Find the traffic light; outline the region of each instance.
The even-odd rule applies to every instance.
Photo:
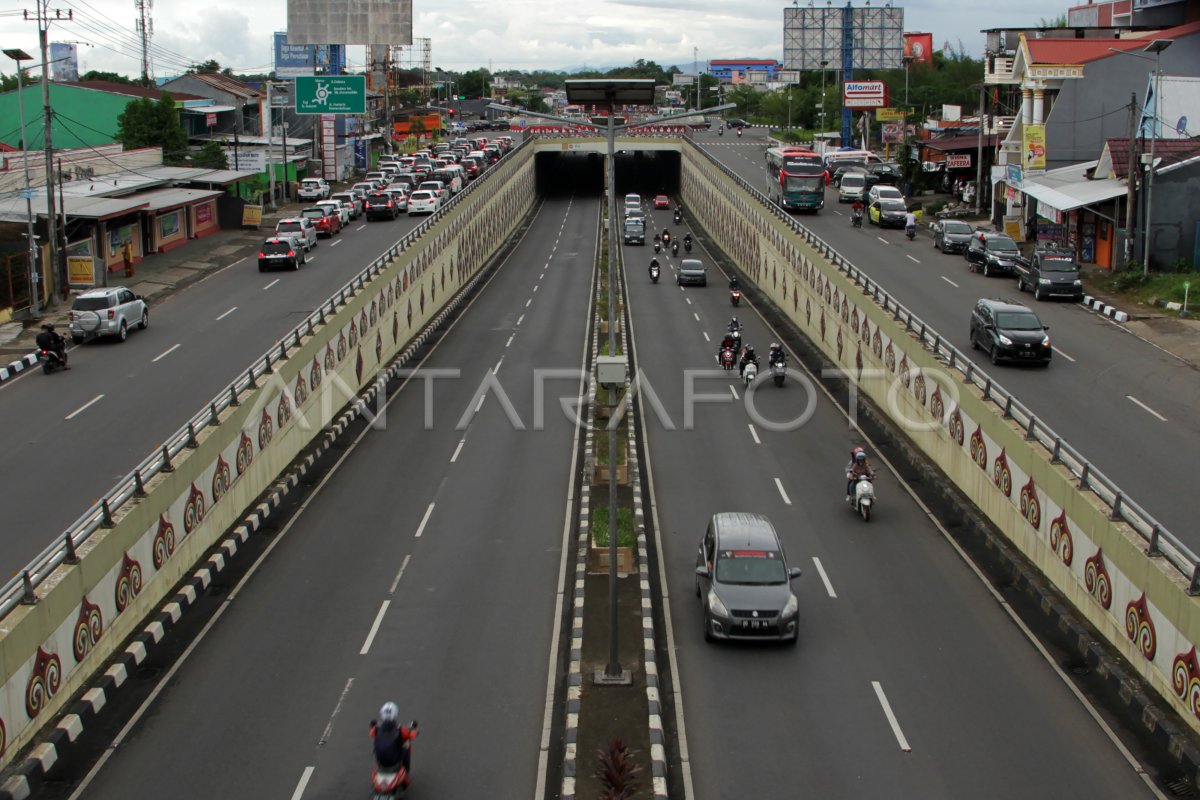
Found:
[[[452,108],[451,107],[448,111],[449,116],[453,117],[456,111]]]
[[[457,98],[460,101],[462,101],[466,99],[466,97],[462,95],[458,95]]]

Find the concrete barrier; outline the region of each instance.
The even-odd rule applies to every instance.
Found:
[[[488,182],[463,197],[354,280],[265,356],[265,370],[250,369],[250,385],[239,391],[238,384],[210,403],[203,428],[189,422],[182,451],[166,448],[152,476],[143,481],[141,470],[134,474],[139,491],[123,503],[103,504],[104,523],[77,540],[36,583],[37,603],[16,605],[4,616],[0,638],[0,766],[8,763],[92,676],[217,541],[358,392],[372,383],[379,368],[410,346],[412,338],[503,244],[535,201],[532,149],[526,146],[498,165]]]
[[[756,284],[859,389],[889,414],[906,435],[1074,605],[1195,731],[1200,731],[1200,667],[1195,646],[1200,639],[1200,614],[1186,574],[1187,559],[1147,556],[1145,537],[1123,521],[1119,491],[1114,501],[1082,487],[1078,476],[1061,463],[1060,440],[1048,451],[1035,418],[1021,426],[995,403],[1000,389],[989,380],[979,386],[937,334],[900,308],[817,239],[695,148],[684,148],[682,194],[689,214]],[[1083,485],[1093,488],[1084,462]],[[1152,535],[1150,549],[1160,546]]]

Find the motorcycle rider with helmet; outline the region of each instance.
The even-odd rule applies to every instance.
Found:
[[[733,316],[727,326],[727,329],[730,333],[739,332],[742,330],[741,324],[736,316]]]
[[[773,366],[778,363],[786,366],[786,356],[780,344],[774,341],[770,346],[767,359],[769,366]]]
[[[649,263],[649,273],[652,277],[655,272],[660,269],[660,264],[657,258],[652,257]]]
[[[410,748],[406,745],[417,737],[417,725],[410,728],[399,723],[397,704],[389,701],[381,707],[379,722],[372,721],[370,732],[373,742],[376,761],[381,769],[395,769],[402,765],[406,773],[410,773]]]
[[[752,345],[746,345],[743,351],[742,357],[739,364],[739,375],[744,377],[744,370],[749,363],[754,363],[757,369],[760,367],[759,361]]]
[[[859,477],[865,476],[873,481],[875,473],[868,460],[865,450],[858,446],[852,451],[851,460],[846,468],[847,486],[847,501],[851,502],[853,498],[855,485]]]
[[[36,337],[35,343],[41,349],[55,353],[58,357],[64,369],[69,369],[65,339],[55,331],[55,324],[47,322],[41,325],[42,331]]]

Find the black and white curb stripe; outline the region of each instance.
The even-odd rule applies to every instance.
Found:
[[[1129,320],[1129,314],[1123,311],[1120,311],[1109,305],[1089,295],[1085,295],[1082,301],[1083,305],[1091,310],[1110,318],[1119,323],[1123,323]]]
[[[417,351],[470,294],[486,270],[481,269],[385,370],[381,370],[375,383],[329,426],[321,442],[289,473],[279,479],[269,494],[224,539],[176,594],[167,600],[116,658],[114,662],[75,703],[69,706],[55,727],[41,735],[24,760],[5,771],[12,776],[0,787],[0,800],[26,800],[41,788],[61,753],[82,734],[85,725],[93,724],[99,713],[129,676],[147,657],[151,648],[163,639],[167,632],[198,599],[254,532],[258,531],[291,490],[295,489],[317,461],[370,405],[387,382],[395,378]]]
[[[37,353],[33,353],[21,357],[21,358],[4,366],[0,367],[0,383],[7,381],[26,369],[34,367],[39,363],[39,357]]]

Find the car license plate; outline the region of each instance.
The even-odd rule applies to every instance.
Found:
[[[742,623],[742,627],[746,629],[763,629],[768,627],[768,621],[764,620],[744,620]]]

